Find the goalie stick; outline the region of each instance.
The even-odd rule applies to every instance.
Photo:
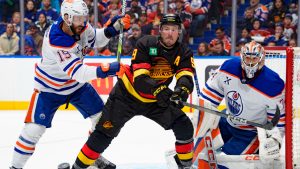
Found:
[[[272,128],[276,126],[279,121],[280,117],[280,110],[278,106],[276,106],[276,111],[274,116],[270,123],[269,120],[266,124],[262,124],[250,121],[249,121],[246,119],[238,117],[228,114],[222,113],[218,111],[212,110],[204,107],[189,103],[181,101],[182,100],[170,100],[178,104],[182,104],[182,105],[197,109],[198,110],[203,111],[226,118],[228,118],[237,121],[241,123],[250,125],[255,127],[259,127],[267,130],[271,130]]]
[[[119,24],[121,25],[120,31],[118,44],[117,51],[117,61],[120,62],[120,56],[122,51],[123,37],[123,28],[124,28],[123,24]],[[125,14],[125,10],[127,3],[126,5],[126,0],[122,0],[122,16],[126,15]]]

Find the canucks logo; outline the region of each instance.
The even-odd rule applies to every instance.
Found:
[[[243,105],[241,97],[239,93],[235,91],[229,91],[227,94],[227,100],[228,108],[233,115],[237,116],[241,114],[243,110]]]

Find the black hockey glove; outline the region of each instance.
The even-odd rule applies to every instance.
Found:
[[[166,85],[162,85],[160,86],[154,90],[153,95],[156,97],[158,106],[163,107],[168,107],[170,104],[170,98],[173,92],[171,89],[169,89]]]
[[[181,103],[182,102],[178,102],[181,101],[186,102],[190,93],[188,89],[187,88],[182,86],[183,87],[176,87],[170,99],[175,103],[176,103],[176,107],[180,108],[180,109],[184,107]]]

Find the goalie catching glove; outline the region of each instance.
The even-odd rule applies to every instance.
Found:
[[[108,38],[114,37],[120,34],[121,27],[123,26],[124,30],[124,32],[128,30],[130,27],[130,21],[131,19],[129,15],[127,14],[124,16],[116,16],[109,20],[105,23],[105,27],[106,27],[104,31],[105,36]]]
[[[267,163],[270,161],[273,161],[274,159],[278,159],[280,155],[280,147],[282,140],[282,138],[279,129],[276,127],[275,127],[271,130],[266,130],[261,128],[257,128],[259,143],[260,141],[259,148],[259,156],[261,161]]]

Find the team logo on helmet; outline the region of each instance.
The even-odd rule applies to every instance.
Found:
[[[227,96],[227,102],[228,108],[233,115],[237,116],[241,114],[243,110],[243,105],[242,100],[240,94],[236,91],[230,91],[229,93],[228,91],[226,98]]]

